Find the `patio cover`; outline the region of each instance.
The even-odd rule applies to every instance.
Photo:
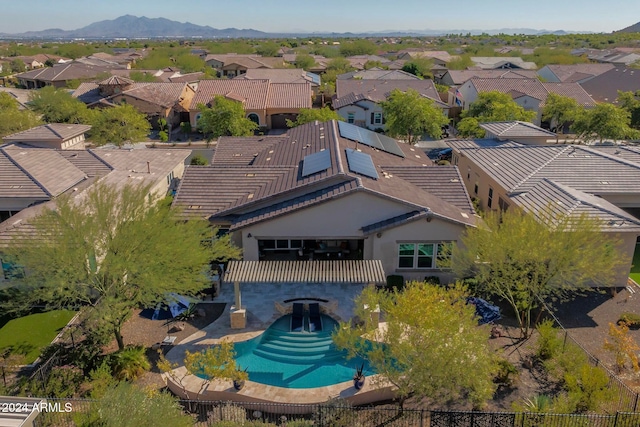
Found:
[[[255,283],[276,282],[295,282],[314,283],[331,282],[335,283],[374,284],[386,284],[386,276],[380,260],[306,260],[304,261],[230,261],[223,280],[227,282]]]

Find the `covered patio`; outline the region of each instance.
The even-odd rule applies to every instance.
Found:
[[[320,300],[322,305],[331,309],[331,314],[340,320],[349,319],[353,313],[353,301],[366,285],[380,285],[386,283],[386,277],[380,260],[348,260],[310,261],[231,261],[224,275],[217,301],[231,303],[232,325],[234,316],[254,316],[266,325],[281,316],[280,308],[289,300]]]

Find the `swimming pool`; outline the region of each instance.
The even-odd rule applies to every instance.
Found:
[[[332,341],[331,334],[338,324],[332,317],[322,315],[323,330],[318,332],[290,332],[291,315],[287,315],[278,319],[262,334],[254,339],[234,344],[237,362],[241,369],[247,369],[250,381],[281,387],[299,389],[321,387],[352,380],[355,370],[364,363],[364,371],[366,375],[374,375],[373,371],[366,361],[360,358],[346,359],[346,352],[337,350]]]

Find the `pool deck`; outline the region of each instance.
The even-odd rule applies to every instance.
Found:
[[[199,394],[203,380],[195,375],[187,375],[183,363],[186,351],[195,352],[216,344],[223,340],[238,342],[249,340],[263,333],[270,324],[282,315],[277,309],[275,302],[281,302],[290,298],[319,297],[338,302],[338,307],[331,316],[340,320],[350,319],[353,308],[353,298],[362,290],[363,286],[329,284],[325,287],[317,284],[290,286],[278,284],[265,284],[252,290],[242,289],[243,308],[247,310],[247,327],[241,330],[231,329],[230,310],[233,294],[227,287],[223,287],[221,294],[214,302],[228,302],[225,313],[214,322],[173,346],[166,356],[169,361],[180,366],[172,371],[172,375],[164,374],[164,378],[170,390],[181,398],[197,400],[266,403],[286,403],[308,405],[308,413],[313,410],[312,405],[321,404],[332,398],[343,398],[353,405],[359,405],[392,399],[394,394],[391,386],[382,382],[378,376],[368,377],[363,388],[357,391],[350,381],[323,387],[304,389],[283,388],[250,381],[246,381],[242,391],[235,390],[231,380],[214,380]],[[303,406],[301,413],[306,411]]]

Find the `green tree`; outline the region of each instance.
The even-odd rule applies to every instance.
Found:
[[[42,123],[36,114],[29,110],[20,110],[18,102],[10,95],[5,92],[0,92],[0,137],[23,131],[42,124]]]
[[[29,105],[32,110],[41,115],[41,118],[48,123],[69,123],[73,124],[86,123],[90,123],[95,115],[94,110],[89,110],[83,102],[73,97],[69,91],[51,86],[48,86],[31,93],[29,97]]]
[[[462,119],[457,128],[459,134],[464,137],[484,135],[484,131],[478,127],[472,126],[476,123],[480,123],[510,121],[519,120],[517,121],[532,122],[537,114],[533,111],[526,110],[515,102],[508,94],[495,91],[486,92],[480,93],[475,101],[471,103],[468,110],[463,111],[461,115]],[[475,119],[475,122],[470,119]]]
[[[201,58],[188,52],[184,52],[176,58],[176,64],[182,73],[190,73],[202,71],[205,69],[206,65],[205,61]]]
[[[273,57],[277,56],[280,47],[277,43],[268,41],[270,42],[265,42],[256,47],[256,53],[262,56],[267,57]]]
[[[245,117],[245,112],[241,103],[218,95],[216,95],[211,103],[211,108],[203,104],[197,105],[201,115],[197,123],[197,127],[206,135],[211,138],[217,138],[221,136],[250,136],[259,127],[256,123]]]
[[[404,71],[422,78],[432,79],[433,77],[431,70],[433,66],[433,61],[427,58],[414,58],[407,62],[403,65],[402,70]]]
[[[448,123],[448,119],[432,100],[421,96],[417,91],[411,89],[406,92],[394,89],[389,96],[386,101],[382,102],[382,106],[387,128],[387,133],[392,136],[401,138],[410,144],[416,144],[425,133],[433,138],[440,138],[442,134],[442,127]]]
[[[624,92],[618,91],[618,101],[621,107],[630,113],[630,126],[635,129],[640,129],[640,90],[635,93],[630,91]]]
[[[554,93],[550,93],[548,96],[542,111],[542,119],[556,125],[556,133],[562,133],[566,124],[575,120],[580,111],[580,107],[575,99]]]
[[[371,41],[366,39],[357,39],[350,42],[345,42],[341,44],[339,49],[340,55],[347,57],[349,56],[362,55],[372,55],[376,53],[378,49],[377,45]]]
[[[14,73],[21,73],[26,71],[26,66],[24,62],[20,59],[16,58],[9,63],[10,70]]]
[[[621,241],[613,235],[603,236],[598,222],[584,215],[568,216],[546,209],[539,212],[525,213],[514,207],[504,212],[492,211],[485,215],[483,223],[476,228],[467,228],[460,237],[459,244],[452,247],[452,269],[458,278],[472,277],[477,281],[480,292],[497,296],[507,301],[515,313],[523,336],[529,336],[532,310],[538,307],[539,301],[572,296],[578,290],[588,290],[592,284],[612,286],[620,268],[631,261],[620,250]]]
[[[42,213],[30,221],[30,230],[43,237],[36,241],[19,236],[15,244],[10,247],[7,254],[29,272],[23,279],[16,279],[17,289],[25,290],[8,303],[13,310],[32,306],[35,302],[55,308],[83,305],[91,307],[90,313],[97,326],[108,328],[122,350],[125,344],[120,330],[135,306],[151,307],[165,299],[169,292],[192,294],[201,290],[207,283],[205,268],[211,260],[237,258],[240,250],[231,244],[229,236],[214,238],[216,231],[211,229],[205,221],[196,220],[184,221],[179,219],[166,201],[155,201],[150,194],[150,187],[126,185],[121,189],[98,182],[85,193],[82,205],[70,197],[57,198],[55,209],[44,209]]]
[[[137,142],[146,139],[151,128],[151,126],[145,115],[141,113],[132,106],[127,104],[122,104],[114,107],[102,109],[94,118],[91,124],[90,139],[96,144],[101,145],[112,143],[121,148],[127,142]]]
[[[287,120],[287,127],[295,127],[304,124],[316,121],[323,122],[333,120],[337,120],[344,121],[344,119],[335,111],[331,109],[327,106],[326,106],[319,109],[315,108],[305,108],[301,109],[295,121]]]
[[[314,66],[315,66],[315,60],[311,55],[305,54],[298,54],[296,57],[295,63],[298,68],[301,68],[307,71]]]
[[[190,427],[194,425],[193,419],[188,415],[184,413],[176,398],[168,393],[148,390],[144,390],[133,384],[126,382],[122,382],[108,389],[102,398],[93,402],[91,410],[89,414],[81,416],[83,418],[78,425],[87,426],[116,427],[148,427],[163,426]]]
[[[580,114],[578,114],[571,128],[574,133],[581,139],[586,142],[597,140],[601,142],[605,139],[619,140],[632,139],[640,137],[640,132],[630,127],[631,119],[631,113],[625,109],[613,105],[608,103],[601,103],[590,109],[585,110]]]
[[[481,407],[485,401],[491,398],[495,389],[493,378],[497,370],[496,360],[488,344],[489,331],[486,326],[478,326],[474,306],[466,304],[467,290],[458,283],[447,288],[431,284],[414,282],[409,284],[401,291],[389,292],[366,287],[356,301],[355,315],[364,321],[358,325],[344,322],[334,331],[333,338],[337,348],[348,350],[348,357],[358,356],[367,360],[380,376],[380,382],[389,382],[396,387],[401,407],[407,397],[428,398],[438,404],[459,399],[472,402],[475,408]],[[378,328],[374,319],[373,309],[378,307],[385,317],[386,329]]]
[[[137,71],[131,71],[129,77],[132,80],[136,82],[155,82],[159,81],[157,79],[153,74],[145,72]]]

